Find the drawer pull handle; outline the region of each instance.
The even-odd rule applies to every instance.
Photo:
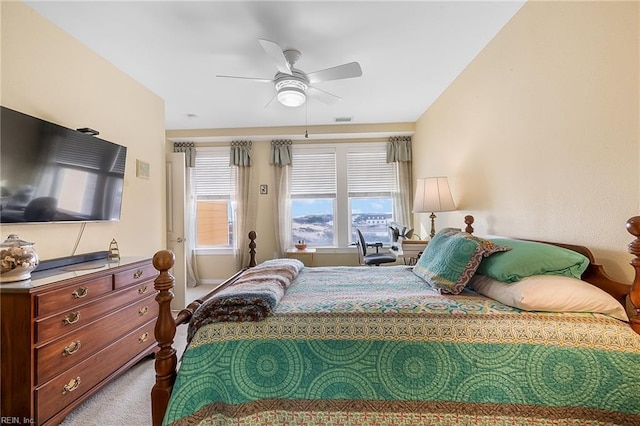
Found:
[[[149,308],[147,305],[145,305],[139,309],[139,316],[143,316],[144,315],[148,312]]]
[[[64,349],[62,355],[64,356],[71,355],[75,353],[79,350],[81,346],[81,342],[79,340],[75,342],[73,342],[66,347]]]
[[[137,270],[133,275],[134,279],[140,279],[138,278],[142,277],[144,271],[142,270]]]
[[[72,312],[63,319],[63,323],[64,325],[68,325],[73,324],[79,321],[80,317],[80,312]]]
[[[70,380],[65,386],[64,384],[62,395],[63,393],[63,395],[67,393],[72,392],[78,388],[81,382],[81,380],[79,376],[74,379]]]
[[[81,287],[72,292],[72,297],[75,299],[83,298],[83,297],[87,296],[88,292],[89,289],[86,287]]]
[[[138,293],[140,294],[144,294],[148,291],[148,287],[149,286],[146,285],[142,286],[142,287],[138,289]]]
[[[139,343],[143,343],[144,342],[148,339],[150,333],[146,332],[139,337]]]

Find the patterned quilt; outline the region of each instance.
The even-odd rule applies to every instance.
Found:
[[[219,322],[200,327],[184,355],[164,422],[168,424],[245,425],[315,425],[518,424],[640,425],[640,338],[627,324],[600,314],[531,313],[512,308],[466,290],[458,296],[442,296],[432,291],[405,266],[303,268],[270,316],[259,322]]]

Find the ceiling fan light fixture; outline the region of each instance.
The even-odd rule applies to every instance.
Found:
[[[301,81],[288,79],[280,81],[276,84],[277,98],[279,102],[288,107],[297,107],[303,105],[306,101],[306,91],[308,86]]]
[[[277,98],[279,102],[288,107],[296,107],[300,106],[304,104],[306,100],[306,96],[304,92],[297,88],[288,88],[278,91]]]

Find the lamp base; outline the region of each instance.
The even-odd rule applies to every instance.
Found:
[[[431,226],[430,237],[433,238],[435,234],[435,221],[436,215],[432,212],[429,217],[430,217],[431,221]]]

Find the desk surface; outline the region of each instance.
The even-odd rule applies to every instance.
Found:
[[[314,256],[316,252],[316,248],[307,248],[302,250],[295,248],[287,249],[286,255],[290,258],[297,258],[305,264],[305,266],[314,266]]]
[[[390,249],[389,252],[394,255],[397,259],[402,258],[405,264],[413,265],[416,262],[419,254],[424,250],[428,243],[428,241],[420,240],[408,240],[398,243],[394,243],[393,247],[397,248],[397,250]]]
[[[300,249],[294,248],[292,248],[287,250],[287,253],[298,253],[302,254],[307,253],[315,253],[317,249],[313,248]]]
[[[404,253],[403,252],[402,245],[398,243],[393,243],[395,244],[392,244],[389,250],[389,253],[393,255],[397,258],[399,258],[403,257]]]

